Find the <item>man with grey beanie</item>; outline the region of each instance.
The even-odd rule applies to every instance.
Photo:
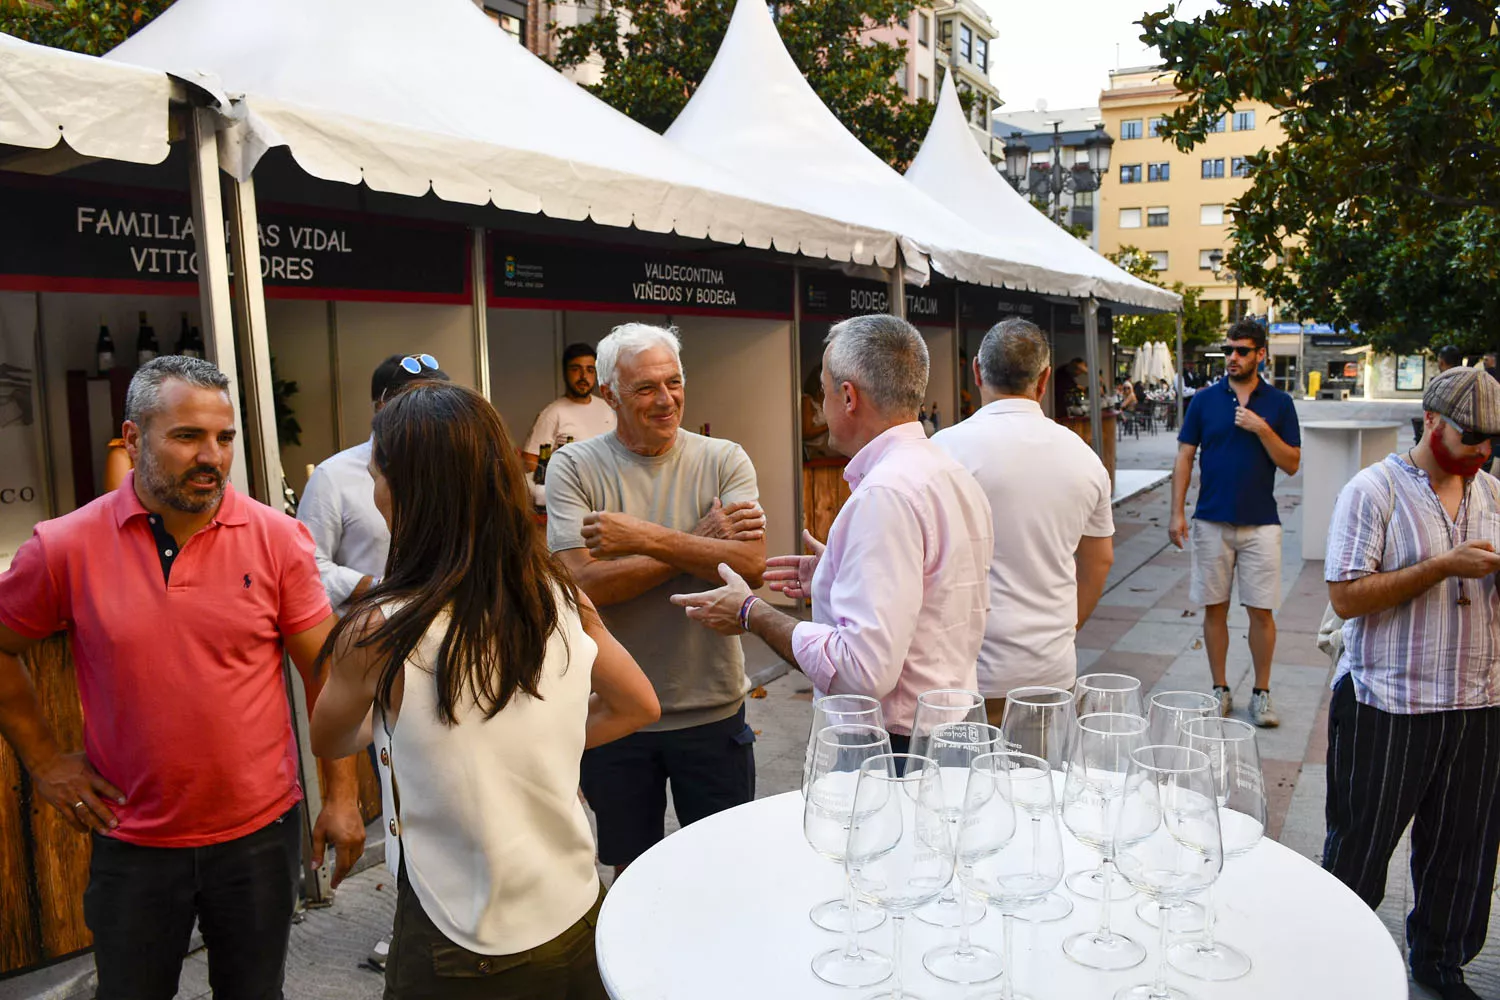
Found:
[[[1412,875],[1416,899],[1406,927],[1412,977],[1447,1000],[1476,998],[1461,969],[1480,952],[1486,937],[1500,836],[1500,597],[1494,576],[1500,566],[1500,481],[1481,470],[1500,435],[1500,384],[1479,369],[1459,367],[1438,374],[1423,394],[1423,434],[1415,447],[1360,472],[1341,492],[1330,525],[1325,572],[1334,611],[1346,620],[1329,712],[1324,867],[1377,909],[1384,896],[1388,861],[1409,822],[1412,826]]]

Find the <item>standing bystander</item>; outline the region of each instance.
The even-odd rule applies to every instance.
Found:
[[[916,417],[928,382],[928,352],[920,335],[905,319],[869,314],[833,326],[823,360],[824,399],[831,444],[850,459],[844,475],[853,491],[835,519],[825,546],[803,532],[812,554],[777,557],[767,562],[770,586],[793,598],[812,599],[814,622],[801,622],[752,595],[751,586],[730,566],[719,567],[725,585],[712,591],[674,596],[688,616],[725,636],[751,631],[806,674],[820,693],[856,693],[880,698],[893,747],[900,753],[908,747],[918,695],[936,688],[976,689],[976,667],[990,604],[987,576],[993,551],[991,509],[978,483],[963,467],[926,438]]]
[[[1029,320],[1012,318],[988,331],[973,363],[973,376],[984,405],[973,417],[937,434],[932,441],[972,473],[987,497],[993,514],[994,556],[988,568],[990,607],[978,664],[978,681],[992,724],[1000,725],[1006,691],[1025,686],[1073,687],[1077,671],[1075,636],[1100,600],[1113,560],[1113,522],[1109,476],[1100,459],[1077,434],[1044,416],[1040,404],[1049,387],[1051,353],[1044,333]]]
[[[1405,926],[1412,977],[1447,1000],[1472,1000],[1479,995],[1464,982],[1463,967],[1479,953],[1486,939],[1500,839],[1500,596],[1494,580],[1500,564],[1500,481],[1481,471],[1500,432],[1500,385],[1477,369],[1459,367],[1434,376],[1423,395],[1424,436],[1405,456],[1393,455],[1357,474],[1339,495],[1330,527],[1325,568],[1333,611],[1343,618],[1343,652],[1335,674],[1328,723],[1325,867],[1375,908],[1382,903],[1390,857],[1410,823],[1414,904]]]
[[[37,794],[93,840],[84,916],[93,936],[99,1000],[166,1000],[174,996],[195,919],[208,949],[210,984],[217,998],[280,997],[290,926],[297,898],[302,829],[297,754],[281,665],[286,652],[302,673],[311,704],[318,693],[311,666],[334,622],[305,528],[284,515],[238,493],[226,482],[236,438],[228,379],[208,361],[165,355],[140,367],[127,390],[123,436],[135,467],[118,489],[63,517],[39,524],[0,581],[0,730],[26,766]],[[30,646],[62,630],[69,634],[84,713],[84,753],[65,753],[47,723],[19,656]],[[353,757],[330,762],[327,795],[313,834],[314,863],[321,863],[325,841],[337,847],[336,885],[364,849],[364,829],[356,799]]]
[[[373,482],[369,469],[372,439],[368,439],[319,463],[309,480],[298,505],[297,518],[306,526],[314,542],[319,573],[330,603],[341,615],[348,603],[361,597],[385,570],[391,535],[373,501]],[[389,399],[407,384],[420,380],[450,381],[431,355],[391,356],[379,364],[371,377],[372,410],[377,414]]]
[[[548,543],[602,616],[605,625],[643,668],[661,701],[661,720],[626,738],[586,752],[582,767],[582,789],[598,819],[600,861],[622,868],[663,837],[668,781],[678,820],[684,825],[754,798],[754,734],[744,720],[744,656],[739,639],[715,637],[681,620],[667,599],[693,578],[717,581],[719,564],[727,562],[758,584],[764,569],[764,523],[753,465],[739,444],[682,430],[685,384],[678,338],[672,329],[634,323],[615,328],[599,345],[598,370],[604,398],[619,418],[614,432],[567,446],[552,459],[547,487]]]
[[[1238,578],[1240,600],[1249,614],[1249,638],[1255,674],[1250,707],[1251,720],[1260,727],[1280,725],[1269,690],[1276,637],[1274,614],[1281,604],[1281,527],[1274,494],[1275,470],[1294,476],[1300,464],[1300,427],[1291,397],[1259,377],[1258,370],[1266,355],[1266,330],[1253,320],[1241,320],[1230,327],[1223,347],[1227,378],[1192,397],[1178,436],[1179,448],[1174,470],[1169,538],[1179,548],[1191,544],[1191,601],[1204,607],[1204,642],[1221,715],[1229,715],[1233,699],[1227,681],[1228,613],[1232,582]],[[1195,456],[1199,459],[1200,491],[1190,531],[1184,508]]]

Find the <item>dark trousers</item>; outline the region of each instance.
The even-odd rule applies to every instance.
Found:
[[[291,921],[298,895],[302,808],[300,804],[264,828],[235,840],[200,848],[160,848],[139,846],[94,834],[89,881],[84,898],[84,918],[94,938],[94,953],[99,983],[96,1000],[170,1000],[177,992],[181,968],[196,917],[208,953],[210,985],[216,1000],[280,1000]]]
[[[595,954],[595,930],[604,896],[603,888],[593,906],[573,925],[553,939],[528,951],[496,957],[472,952],[450,941],[427,915],[408,880],[403,862],[398,878],[398,897],[389,955],[385,970],[384,1000],[607,1000]]]
[[[617,866],[629,864],[663,838],[668,781],[679,824],[684,827],[709,815],[755,799],[754,733],[746,723],[743,704],[734,716],[712,723],[678,730],[639,732],[585,752],[581,764],[581,788],[598,821],[598,852],[600,863]]]
[[[1384,897],[1388,862],[1407,824],[1413,821],[1411,871],[1416,900],[1406,923],[1409,959],[1414,976],[1428,983],[1462,982],[1462,968],[1480,952],[1486,937],[1500,838],[1500,707],[1407,715],[1390,714],[1356,702],[1351,678],[1341,678],[1330,703],[1327,763],[1326,835],[1323,865],[1375,909]]]

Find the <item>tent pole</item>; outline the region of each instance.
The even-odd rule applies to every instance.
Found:
[[[261,270],[258,215],[253,178],[241,181],[230,178],[227,183],[230,249],[231,259],[235,261],[233,306],[238,334],[238,352],[245,380],[246,424],[251,433],[245,449],[258,484],[258,499],[277,510],[283,509],[282,483],[283,479],[273,395],[267,322]],[[298,750],[298,778],[304,794],[302,824],[303,856],[310,859],[313,826],[323,807],[323,791],[317,764],[310,742],[310,706],[304,686],[288,660],[282,665]],[[318,859],[320,867],[303,881],[304,895],[309,905],[327,904],[332,901],[331,870]]]
[[[471,275],[473,324],[476,375],[475,386],[486,399],[490,399],[490,372],[487,325],[486,250],[486,230],[482,227],[472,227]]]
[[[1084,303],[1085,360],[1088,368],[1088,400],[1092,446],[1096,453],[1103,457],[1101,405],[1099,386],[1099,347],[1098,343],[1097,300],[1091,295]]]
[[[962,410],[962,397],[965,381],[971,378],[970,365],[963,365],[966,344],[964,338],[961,311],[961,283],[954,282],[954,317],[953,328],[955,340],[955,355],[959,363],[959,369],[956,380],[950,420],[955,423],[965,419]]]
[[[238,412],[239,378],[236,365],[229,264],[224,225],[224,210],[219,178],[216,120],[217,112],[207,107],[192,107],[191,116],[190,197],[198,263],[200,318],[204,332],[207,359],[216,364],[229,380],[229,392],[236,409],[235,420],[238,440],[245,441],[245,415]],[[229,480],[239,492],[250,495],[244,446],[234,450]]]
[[[795,529],[792,551],[801,554],[803,550],[802,531],[806,526],[805,496],[804,447],[802,432],[802,382],[805,377],[801,366],[801,269],[794,265],[792,269],[792,316],[790,346],[794,407],[792,442],[792,455],[794,466],[794,505]],[[802,598],[794,602],[799,611],[806,607]]]
[[[896,251],[896,262],[894,267],[889,270],[889,305],[891,314],[902,318],[906,317],[905,287],[904,278],[904,263],[899,246]]]
[[[1176,388],[1177,427],[1182,428],[1184,417],[1185,362],[1184,351],[1184,314],[1180,309],[1175,316],[1176,350],[1176,368],[1178,384]]]
[[[258,216],[252,178],[239,181],[228,180],[231,259],[235,262],[233,307],[238,335],[239,354],[245,386],[246,413],[245,420],[250,439],[244,449],[254,474],[257,499],[278,510],[282,509],[282,470],[274,404],[268,334],[261,270]]]

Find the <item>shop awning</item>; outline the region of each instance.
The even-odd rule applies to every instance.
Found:
[[[241,156],[224,169],[244,178],[266,148],[285,145],[300,168],[316,177],[414,197],[433,192],[443,200],[647,230],[860,262],[890,264],[896,259],[894,234],[786,206],[764,196],[756,179],[734,176],[690,155],[596,99],[517,44],[468,0],[256,0],[179,0],[154,22],[110,53],[107,59],[162,70],[246,97],[234,104]]]
[[[943,205],[916,188],[861,143],[818,98],[783,45],[766,5],[758,0],[742,0],[736,5],[728,30],[712,66],[666,137],[678,146],[744,177],[765,178],[780,203],[899,234],[907,268],[919,283],[927,279],[927,260],[944,275],[979,284],[1034,288],[1038,270],[1024,261],[1007,259],[988,239]]]
[[[0,144],[50,150],[62,142],[82,156],[149,164],[161,163],[169,154],[169,106],[173,82],[163,73],[29,43],[0,33]]]
[[[1102,302],[1155,311],[1175,311],[1182,307],[1180,295],[1136,278],[1103,257],[1045,217],[997,173],[973,139],[949,73],[944,80],[933,121],[919,153],[905,174],[910,182],[933,197],[964,206],[967,220],[993,237],[1012,255],[1034,266],[1033,290],[1079,298],[1094,296]]]

